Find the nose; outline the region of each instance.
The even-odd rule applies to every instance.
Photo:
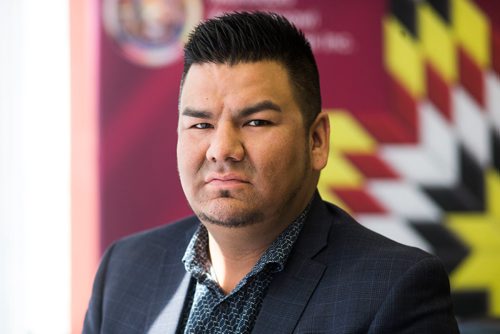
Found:
[[[223,162],[230,161],[235,162],[243,160],[244,156],[244,149],[238,129],[233,125],[220,123],[211,133],[210,144],[206,154],[207,161],[218,162]]]

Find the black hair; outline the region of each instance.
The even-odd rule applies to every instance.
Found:
[[[198,25],[190,34],[184,49],[184,68],[181,83],[181,90],[185,78],[192,64],[198,64],[209,63],[235,65],[241,63],[248,63],[262,61],[275,61],[283,65],[287,72],[293,90],[293,94],[302,112],[306,129],[308,129],[321,110],[321,97],[318,70],[310,44],[300,30],[283,16],[273,13],[255,11],[257,12],[234,12],[210,19]]]

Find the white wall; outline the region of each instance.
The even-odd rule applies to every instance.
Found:
[[[70,126],[69,15],[68,2],[63,0],[42,1],[32,0],[1,0],[0,5],[0,333],[69,333],[70,323]]]

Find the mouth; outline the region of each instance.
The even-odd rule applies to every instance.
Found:
[[[208,176],[205,180],[205,183],[212,186],[220,187],[224,187],[239,186],[250,183],[246,178],[240,175],[232,174],[219,174],[217,175],[212,175]]]

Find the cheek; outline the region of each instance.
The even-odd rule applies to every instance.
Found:
[[[196,142],[187,138],[180,138],[177,144],[177,162],[179,173],[181,177],[181,181],[193,178],[194,173],[198,168],[197,166],[203,161],[204,155],[201,151],[201,145],[190,144]]]
[[[182,176],[184,169],[185,162],[186,158],[186,150],[181,140],[179,138],[178,140],[176,149],[177,159],[177,165],[179,174]]]
[[[202,152],[207,144],[206,141],[206,136],[202,136],[194,134],[190,131],[186,131],[179,135],[179,138],[177,144],[177,154],[184,158],[186,157],[189,159],[199,156]]]
[[[297,148],[304,143],[302,143],[290,136],[285,136],[281,138],[275,138],[265,141],[267,142],[254,148],[254,152],[256,152],[254,160],[255,167],[266,180],[269,185],[274,187],[282,183],[283,177],[293,173],[302,162],[304,158],[302,149]]]

